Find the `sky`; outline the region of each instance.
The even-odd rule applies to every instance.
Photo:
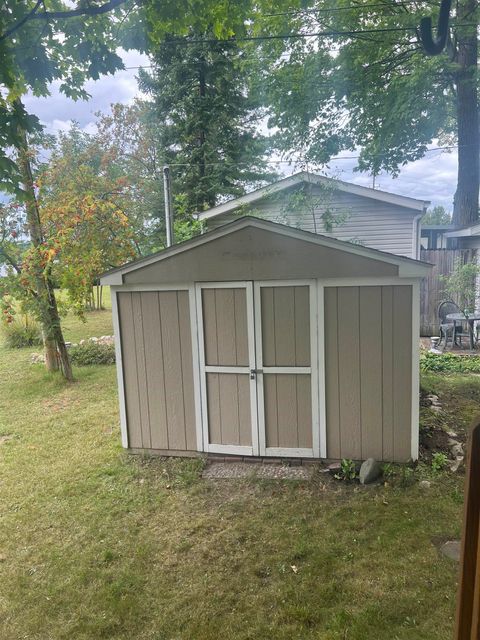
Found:
[[[44,98],[26,97],[25,102],[28,111],[37,115],[51,134],[67,128],[74,119],[85,131],[95,130],[95,111],[109,111],[110,105],[115,102],[130,103],[137,96],[141,95],[136,83],[137,68],[128,68],[110,76],[104,77],[97,81],[89,81],[85,87],[92,97],[87,101],[74,101],[62,95],[58,90],[58,85],[52,85],[50,97]],[[422,159],[405,166],[396,180],[386,174],[382,174],[376,178],[376,188],[419,199],[431,201],[432,205],[442,205],[448,210],[452,210],[452,202],[456,183],[457,159],[456,152],[431,151]],[[356,154],[341,153],[342,160],[332,160],[328,172],[334,177],[364,186],[372,186],[372,178],[366,174],[355,172],[356,159],[342,159]],[[148,66],[148,58],[137,52],[120,52],[126,67]],[[295,171],[295,167],[283,164],[277,167],[278,172],[287,175]]]

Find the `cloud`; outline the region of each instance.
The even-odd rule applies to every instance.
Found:
[[[437,151],[432,149],[422,159],[410,163],[403,167],[398,177],[394,178],[385,173],[381,173],[375,180],[375,188],[382,190],[431,202],[431,206],[442,205],[448,210],[453,210],[453,196],[456,188],[457,172],[457,152]],[[373,179],[371,175],[355,171],[356,161],[354,157],[357,153],[343,153],[340,160],[332,160],[329,169],[329,175],[345,181],[368,187],[373,187]],[[435,142],[433,147],[438,146]]]
[[[88,81],[85,86],[86,91],[91,95],[90,99],[86,101],[75,101],[63,95],[59,90],[59,82],[52,83],[50,87],[50,96],[39,98],[29,95],[25,97],[25,104],[28,111],[38,116],[49,132],[54,133],[69,126],[70,121],[77,121],[82,128],[87,128],[94,122],[95,118],[94,114],[98,111],[108,111],[111,104],[116,102],[129,103],[136,97],[142,95],[138,88],[136,78],[138,71],[137,66],[149,64],[148,57],[135,51],[127,52],[120,49],[119,54],[122,58],[126,67],[136,67],[126,69],[109,76],[104,76],[97,81]]]

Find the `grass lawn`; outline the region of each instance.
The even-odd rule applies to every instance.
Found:
[[[457,566],[437,552],[439,542],[460,535],[463,477],[444,475],[434,477],[429,491],[417,485],[360,488],[315,476],[311,482],[201,481],[199,461],[149,460],[125,456],[120,445],[114,366],[76,368],[73,386],[45,373],[41,365],[29,364],[31,350],[0,349],[0,639],[124,639],[187,640],[240,639],[436,640],[452,638]],[[446,416],[467,424],[480,396],[480,378],[429,376],[424,382],[445,400]],[[75,342],[83,337],[112,333],[109,312],[89,313],[87,324],[70,317],[65,322],[66,338]]]

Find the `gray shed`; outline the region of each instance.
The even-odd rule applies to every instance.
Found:
[[[210,232],[109,272],[100,281],[111,286],[116,348],[123,446],[131,451],[175,455],[211,454],[360,460],[370,457],[388,461],[405,461],[418,458],[419,283],[431,266],[417,261],[251,217],[244,217]]]

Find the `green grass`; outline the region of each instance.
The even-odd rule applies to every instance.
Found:
[[[207,640],[219,639],[436,640],[452,638],[457,566],[437,553],[438,542],[459,535],[462,505],[462,478],[443,475],[433,479],[429,492],[416,485],[362,488],[323,480],[319,474],[310,482],[225,481],[209,482],[200,480],[201,461],[130,458],[121,451],[114,366],[76,368],[76,382],[70,386],[29,362],[31,350],[9,350],[0,347],[0,436],[6,436],[0,448],[0,638],[46,640],[72,639]],[[425,381],[442,395],[447,407],[461,398],[461,411],[470,412],[470,400],[480,394],[480,379],[430,376]],[[71,317],[65,323],[67,340],[111,332],[109,313],[89,314],[86,325]],[[468,398],[463,398],[464,381],[468,381]]]

